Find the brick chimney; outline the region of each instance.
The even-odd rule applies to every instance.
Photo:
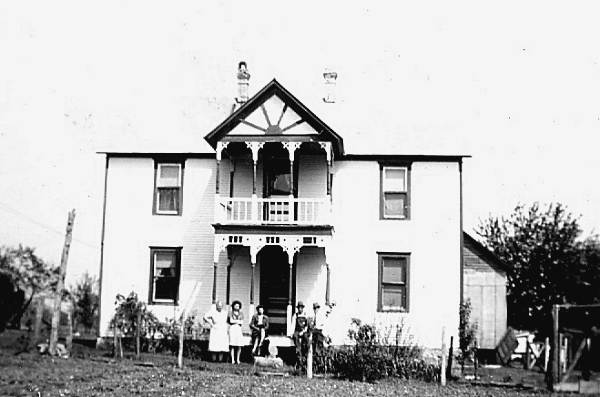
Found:
[[[247,69],[247,65],[245,61],[241,61],[238,65],[237,79],[238,81],[238,95],[236,98],[236,103],[244,103],[248,100],[249,96],[248,91],[249,93],[249,80],[251,76]]]

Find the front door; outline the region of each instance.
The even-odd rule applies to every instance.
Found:
[[[269,317],[270,321],[269,334],[276,335],[284,335],[286,332],[286,312],[288,300],[289,282],[289,267],[287,255],[280,246],[266,246],[261,251],[259,255],[260,265],[260,304],[264,306],[265,312]]]

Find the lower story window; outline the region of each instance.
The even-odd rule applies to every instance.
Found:
[[[385,311],[408,312],[408,285],[409,279],[408,275],[409,267],[409,255],[398,253],[378,253],[379,278],[378,311]]]
[[[159,247],[151,247],[151,270],[149,302],[155,303],[177,304],[180,275],[180,268],[181,248]]]

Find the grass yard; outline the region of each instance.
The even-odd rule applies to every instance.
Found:
[[[443,388],[436,384],[393,380],[383,381],[376,384],[343,381],[325,377],[316,378],[311,381],[297,376],[255,376],[253,366],[249,364],[235,366],[186,360],[184,369],[180,370],[175,367],[176,358],[171,356],[145,354],[140,362],[131,359],[115,360],[103,356],[104,352],[78,345],[74,346],[74,357],[67,359],[53,358],[32,352],[15,355],[17,344],[5,342],[0,344],[0,396],[128,396],[132,395],[155,396],[298,396],[302,395],[321,396],[481,396],[550,396],[546,392],[497,387],[475,386],[468,383],[452,382]],[[151,362],[153,366],[141,366],[141,362]]]

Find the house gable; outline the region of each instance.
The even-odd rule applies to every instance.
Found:
[[[275,138],[283,136],[287,138],[300,137],[317,141],[331,141],[335,155],[341,157],[343,153],[343,139],[279,83],[274,79],[235,111],[210,133],[205,136],[206,140],[214,149],[218,141],[230,138],[251,136],[256,137]]]

